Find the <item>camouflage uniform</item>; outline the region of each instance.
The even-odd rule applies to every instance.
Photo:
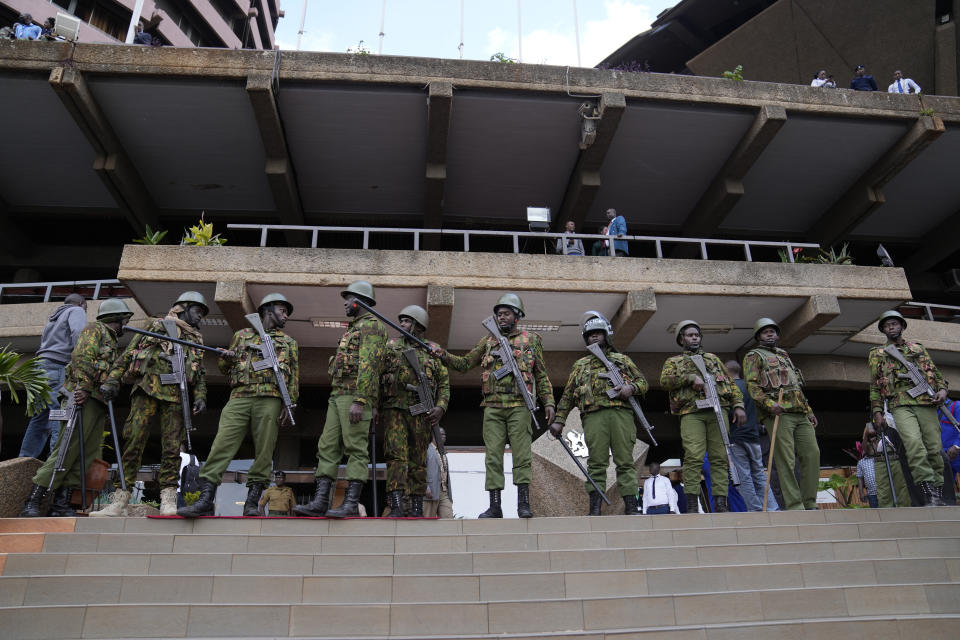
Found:
[[[616,466],[620,496],[635,496],[637,492],[637,476],[632,454],[636,439],[636,433],[632,410],[628,401],[618,397],[611,399],[607,394],[611,382],[599,375],[607,373],[607,367],[595,356],[591,354],[576,361],[568,379],[553,422],[563,424],[574,405],[580,408],[585,438],[589,453],[588,470],[591,478],[601,487],[605,486],[610,451]],[[609,360],[618,367],[625,381],[635,387],[634,396],[642,396],[648,391],[648,384],[639,369],[628,356],[607,348],[605,352]],[[593,487],[586,481],[585,486],[587,493],[593,492]]]
[[[937,487],[943,485],[943,462],[941,454],[940,424],[933,398],[924,393],[913,399],[908,392],[915,384],[906,376],[907,369],[884,351],[884,347],[875,347],[869,352],[868,361],[872,382],[870,389],[871,415],[883,411],[883,401],[886,401],[904,445],[907,460],[915,483],[930,482]],[[925,374],[928,382],[935,392],[948,387],[947,383],[926,350],[920,343],[905,340],[896,346],[906,359]]]
[[[221,413],[218,430],[207,460],[200,474],[201,478],[219,486],[223,473],[238,451],[249,428],[254,445],[255,459],[248,472],[247,486],[269,484],[273,453],[278,433],[278,419],[284,408],[272,367],[254,372],[253,363],[260,361],[260,351],[252,346],[262,344],[260,334],[252,328],[244,328],[234,334],[229,349],[237,354],[235,359],[219,358],[218,363],[219,370],[229,378],[231,387],[230,398]],[[299,387],[299,354],[297,342],[277,328],[266,332],[271,337],[277,357],[292,403],[297,404]]]
[[[462,356],[449,355],[445,364],[457,371],[464,372],[478,366],[483,368],[481,376],[483,399],[480,405],[484,407],[483,432],[486,471],[485,490],[502,490],[505,483],[503,472],[504,448],[509,437],[513,462],[513,484],[528,486],[531,480],[532,458],[531,448],[532,420],[522,397],[516,388],[513,375],[509,374],[497,381],[493,372],[502,365],[498,357],[490,353],[499,343],[491,336],[486,336],[469,352]],[[525,383],[544,408],[554,406],[552,387],[544,365],[541,340],[538,334],[515,328],[507,336]]]
[[[348,329],[341,338],[335,355],[331,357],[328,370],[332,386],[324,428],[318,442],[316,476],[336,479],[338,466],[343,456],[347,456],[346,480],[365,482],[369,475],[369,434],[372,410],[376,405],[379,394],[379,380],[387,337],[385,326],[368,312],[351,319]],[[356,425],[349,422],[349,408],[355,402],[364,405],[362,417]]]
[[[818,489],[820,461],[820,453],[812,420],[813,412],[802,389],[804,383],[802,372],[792,361],[786,350],[776,347],[771,349],[758,346],[748,352],[743,361],[744,378],[748,392],[756,404],[760,419],[772,435],[775,416],[769,411],[776,402],[782,389],[783,397],[779,403],[783,409],[777,428],[774,457],[786,510],[815,509]],[[800,483],[796,479],[795,462],[799,457]]]
[[[82,467],[79,463],[79,449],[75,433],[63,462],[67,471],[58,473],[51,488],[79,486],[81,474],[89,468],[92,461],[102,455],[103,434],[106,427],[106,406],[99,388],[106,376],[107,371],[120,353],[117,335],[102,322],[98,321],[90,324],[80,333],[70,361],[66,368],[64,389],[69,398],[77,389],[90,393],[83,406],[81,416],[85,457]],[[38,470],[33,479],[34,484],[44,487],[49,485],[56,459],[63,444],[61,437],[47,460]]]
[[[699,349],[694,352],[687,352],[669,358],[664,364],[660,377],[661,386],[668,391],[671,414],[680,416],[681,437],[684,451],[683,468],[684,490],[688,496],[693,494],[695,498],[691,504],[696,505],[696,496],[700,494],[700,484],[704,453],[708,453],[713,496],[727,496],[729,467],[719,428],[728,429],[727,425],[718,425],[713,409],[698,409],[695,401],[705,399],[705,393],[694,390],[692,381],[701,375],[690,355],[702,354],[707,372],[715,378],[717,393],[722,406],[728,411],[734,408],[744,408],[742,395],[720,359],[715,355]]]
[[[259,506],[267,505],[267,511],[269,516],[284,516],[291,515],[292,510],[296,503],[295,495],[292,489],[285,485],[281,487],[275,486],[270,487],[264,491],[259,501]]]
[[[431,440],[432,428],[425,412],[416,416],[410,415],[409,408],[420,401],[416,391],[407,390],[406,384],[417,385],[416,375],[403,353],[405,349],[414,348],[413,344],[404,339],[394,338],[387,343],[381,381],[380,407],[384,430],[384,453],[387,465],[386,492],[405,491],[410,495],[425,495],[427,474],[426,465],[427,449]],[[449,402],[449,375],[447,369],[438,359],[431,357],[420,349],[415,349],[421,369],[429,380],[434,391],[434,404],[446,412]],[[428,343],[432,347],[439,346],[434,343]]]
[[[162,452],[159,482],[161,489],[178,486],[180,459],[180,446],[184,436],[184,425],[178,385],[160,383],[160,374],[172,373],[172,366],[164,356],[173,354],[171,343],[137,333],[107,375],[106,384],[117,386],[122,382],[132,383],[130,412],[124,425],[123,434],[125,444],[122,458],[127,485],[132,487],[140,467],[143,451],[149,436],[150,424],[159,413]],[[193,392],[192,402],[206,401],[205,371],[200,350],[184,347],[186,379]],[[165,335],[165,329],[160,319],[153,319],[146,330]],[[199,332],[192,331],[191,341],[200,341]]]

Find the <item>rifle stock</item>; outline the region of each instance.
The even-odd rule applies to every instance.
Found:
[[[699,354],[689,356],[696,366],[704,381],[705,391],[705,399],[697,400],[696,405],[699,409],[709,408],[713,410],[716,418],[727,457],[730,477],[734,486],[739,486],[741,482],[738,471],[733,458],[725,418],[716,388],[715,378],[709,374],[706,368],[703,356]]]
[[[260,351],[262,360],[253,363],[252,366],[255,371],[259,371],[269,368],[273,370],[275,381],[291,426],[296,426],[293,410],[293,404],[283,374],[280,370],[275,348],[272,338],[266,332],[258,313],[246,314],[245,318],[257,332],[261,339],[261,345],[249,344],[250,347]]]
[[[607,394],[609,398],[614,399],[620,394],[614,389],[626,383],[618,367],[609,360],[606,355],[598,344],[591,344],[586,347],[594,356],[598,358],[607,369],[608,373],[599,375],[609,380],[613,388],[607,390]],[[647,420],[638,402],[635,397],[631,395],[628,399],[631,408],[641,424],[644,428],[653,445],[657,446],[658,444],[652,433],[654,428]]]

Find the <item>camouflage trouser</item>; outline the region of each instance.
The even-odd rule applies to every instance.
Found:
[[[384,452],[387,468],[386,491],[406,491],[410,495],[424,495],[426,491],[426,458],[432,430],[424,414],[414,417],[406,409],[386,409],[383,414],[384,434]]]
[[[619,407],[611,407],[581,415],[585,440],[589,452],[588,469],[590,476],[599,487],[605,488],[610,457],[611,453],[616,467],[620,496],[636,495],[638,485],[637,474],[632,455],[636,440],[636,429],[631,410]],[[587,493],[594,491],[593,486],[588,482],[584,482]]]
[[[159,482],[161,488],[178,487],[180,461],[180,446],[184,436],[184,429],[181,405],[156,399],[138,390],[131,396],[131,408],[123,428],[124,447],[122,459],[127,486],[132,487],[140,467],[143,453],[150,431],[150,425],[159,413],[162,452]]]
[[[56,489],[62,486],[79,488],[81,473],[85,473],[93,461],[102,455],[103,434],[106,426],[106,406],[101,402],[89,397],[83,406],[80,418],[84,448],[84,462],[80,462],[78,435],[80,425],[75,426],[64,460],[65,471],[56,474],[52,486],[50,482],[56,461],[61,447],[65,446],[62,440],[65,430],[62,426],[56,444],[47,460],[38,470],[33,479],[34,484],[46,488]]]

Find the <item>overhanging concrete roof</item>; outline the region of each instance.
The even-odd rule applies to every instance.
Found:
[[[960,189],[952,159],[960,155],[960,99],[925,96],[923,106],[937,115],[923,116],[916,96],[818,90],[804,86],[733,82],[722,79],[463,61],[373,56],[0,42],[0,116],[23,134],[8,135],[0,162],[0,225],[17,266],[39,259],[8,239],[27,236],[34,248],[47,244],[42,236],[27,233],[29,215],[44,214],[72,233],[71,239],[92,245],[97,235],[81,224],[90,219],[124,219],[127,239],[148,223],[173,228],[205,211],[208,220],[421,226],[522,228],[527,205],[550,206],[558,226],[569,218],[589,232],[604,222],[603,211],[612,205],[626,215],[631,233],[811,240],[829,244],[845,239],[883,241],[896,247],[895,259],[918,271],[929,269],[955,253],[956,244],[936,240],[960,225]],[[578,109],[586,101],[600,112],[596,142],[581,151]]]

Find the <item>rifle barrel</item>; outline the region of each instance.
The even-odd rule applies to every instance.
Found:
[[[431,349],[429,344],[404,329],[375,310],[369,305],[364,302],[358,297],[354,297],[354,303],[360,306],[385,323],[398,331],[403,335],[430,353]]]
[[[221,348],[204,345],[161,334],[148,331],[124,325],[123,330],[132,332],[189,347],[221,354],[226,350]]]

